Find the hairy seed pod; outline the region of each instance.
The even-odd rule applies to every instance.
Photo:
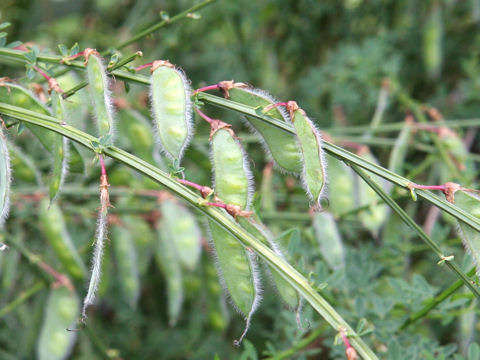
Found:
[[[329,157],[328,164],[329,178],[334,179],[329,185],[329,195],[328,210],[336,216],[347,213],[348,211],[353,210],[356,206],[354,192],[354,176],[352,169],[344,163],[336,158],[332,157]]]
[[[89,85],[89,92],[97,125],[97,129],[99,137],[109,135],[113,138],[114,132],[114,119],[111,95],[109,88],[109,83],[105,68],[101,58],[93,52],[88,58],[87,71],[87,77]]]
[[[480,232],[479,232],[468,225],[461,221],[458,221],[458,232],[465,248],[471,255],[476,266],[477,272],[477,276],[480,276]],[[480,219],[480,198],[477,194],[460,190],[455,193],[455,205],[475,216]]]
[[[53,163],[52,174],[50,180],[49,188],[50,202],[53,203],[58,195],[68,172],[68,142],[67,138],[60,135],[55,135],[55,141],[52,148],[53,154]],[[61,95],[54,91],[51,92],[53,116],[64,122],[66,118],[64,100]]]
[[[210,327],[219,332],[224,331],[229,322],[229,315],[225,300],[222,294],[222,288],[218,281],[218,277],[215,268],[209,260],[205,258],[205,261],[202,262],[203,268],[205,289],[207,297],[208,316],[208,320]]]
[[[255,221],[242,217],[238,219],[240,225],[258,240],[259,240],[275,252],[275,254],[285,260],[285,257],[277,243],[273,240],[273,236],[264,225],[258,222],[260,220]],[[289,284],[275,268],[269,267],[275,285],[282,299],[291,310],[296,309],[300,304],[300,297],[297,291]]]
[[[47,107],[38,100],[33,94],[33,93],[19,85],[10,83],[5,83],[0,81],[0,98],[6,103],[46,115],[51,115]],[[25,122],[24,124],[33,134],[48,151],[52,152],[52,144],[54,143],[55,133],[45,129],[37,125],[30,124]]]
[[[80,280],[84,278],[85,274],[85,267],[68,233],[63,215],[57,204],[49,204],[48,200],[44,199],[39,204],[39,218],[41,227],[46,239],[52,248],[62,264],[63,268],[73,277]]]
[[[423,58],[425,67],[429,76],[434,77],[438,76],[440,72],[442,63],[442,48],[443,26],[441,7],[436,1],[430,10],[423,29]]]
[[[119,118],[121,122],[119,129],[119,134],[128,142],[128,146],[132,149],[133,153],[151,164],[154,164],[153,154],[155,149],[154,138],[151,125],[147,119],[140,113],[134,110],[128,109],[123,109],[119,111]]]
[[[183,206],[170,199],[164,199],[160,206],[163,221],[162,230],[167,238],[171,241],[182,264],[189,270],[194,270],[198,263],[201,253],[201,233],[194,216]]]
[[[3,131],[0,127],[0,228],[2,227],[8,215],[10,206],[10,190],[11,178],[10,159],[6,136],[3,133]]]
[[[59,287],[50,291],[45,308],[45,313],[41,330],[37,342],[37,358],[40,360],[60,360],[67,359],[73,348],[77,333],[73,331],[66,331],[74,326],[79,314],[79,300],[76,294],[65,287]]]
[[[258,306],[261,298],[261,292],[259,274],[254,258],[254,254],[245,250],[238,240],[212,220],[208,220],[210,237],[215,249],[215,255],[218,273],[222,284],[227,291],[233,305],[240,313],[244,315],[246,323],[244,331],[238,340],[234,341],[236,345],[240,344],[249,329],[251,318]]]
[[[271,126],[262,121],[252,117],[245,117],[245,124],[254,132],[258,133],[263,141],[262,142],[265,151],[270,154],[276,165],[280,169],[285,172],[297,174],[302,171],[302,164],[300,150],[294,137],[282,130]],[[265,91],[258,89],[245,87],[244,84],[232,84],[228,91],[230,100],[244,104],[255,108],[260,107],[263,109],[278,102],[275,98]],[[281,121],[288,121],[288,114],[283,108],[273,107],[264,114]]]
[[[326,187],[326,160],[323,152],[321,134],[303,110],[299,108],[295,102],[289,101],[287,107],[290,113],[290,116],[301,152],[303,161],[302,180],[303,186],[310,199],[314,204],[314,208],[319,208],[321,199]]]
[[[157,130],[157,136],[160,145],[165,155],[171,159],[179,162],[193,135],[192,112],[191,99],[190,101],[191,92],[189,82],[182,70],[177,68],[167,61],[155,61],[152,66],[152,72],[150,80],[150,95],[155,126]]]
[[[335,219],[329,212],[317,212],[313,214],[313,225],[318,243],[319,243],[321,253],[324,259],[331,269],[335,271],[340,270],[345,268],[345,251],[340,233],[339,233]]]
[[[155,236],[149,224],[141,218],[129,216],[126,216],[122,218],[129,231],[133,236],[134,244],[136,251],[138,262],[138,271],[140,276],[146,275],[154,251],[155,243]]]
[[[164,275],[165,280],[167,284],[167,310],[170,326],[174,326],[177,322],[179,318],[184,300],[183,287],[183,281],[181,265],[172,242],[165,231],[163,229],[165,224],[161,224],[158,229],[158,235],[157,248],[155,254],[157,262]]]
[[[116,262],[117,276],[118,276],[120,288],[124,298],[131,308],[135,309],[137,305],[140,292],[140,283],[136,250],[133,241],[132,234],[120,224],[116,224],[112,228],[111,237],[112,247]]]

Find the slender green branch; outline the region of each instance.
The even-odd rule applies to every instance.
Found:
[[[399,330],[402,330],[424,317],[432,310],[448,298],[464,285],[464,283],[462,280],[458,280],[450,286],[439,294],[426,302],[426,305],[420,310],[411,315],[404,323]],[[474,267],[467,272],[467,276],[473,276],[476,272],[476,268]]]
[[[238,239],[244,246],[253,250],[261,257],[294,287],[329,324],[337,331],[344,328],[349,336],[350,342],[364,359],[378,359],[374,353],[325,299],[313,289],[309,282],[302,275],[283,259],[276,255],[273,251],[242,228],[229,215],[217,208],[202,206],[204,199],[181,184],[169,175],[152,165],[112,145],[103,151],[104,155],[108,156],[126,165],[159,183],[196,208]],[[92,136],[68,125],[61,125],[58,119],[6,104],[0,102],[0,113],[48,129],[64,136],[82,145],[91,150],[95,151],[92,141],[96,142],[100,140]]]
[[[42,281],[37,282],[26,291],[21,291],[18,297],[11,302],[0,309],[0,319],[1,319],[13,311],[30,298],[45,287],[46,283]]]
[[[164,20],[149,27],[139,33],[135,35],[131,38],[120,44],[115,48],[122,49],[131,44],[147,36],[161,28],[174,23],[180,20],[187,18],[190,14],[203,8],[217,1],[218,0],[206,0],[166,20]]]
[[[448,256],[442,252],[442,250],[436,242],[428,236],[414,220],[383,190],[370,176],[357,166],[352,164],[352,169],[368,184],[403,221],[416,232],[418,236],[422,239],[439,258],[439,260],[445,263],[465,285],[467,285],[475,296],[480,298],[480,289],[472,284],[472,282],[469,276],[463,272],[453,259],[448,259]]]

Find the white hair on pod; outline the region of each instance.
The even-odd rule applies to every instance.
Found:
[[[194,135],[193,109],[191,99],[192,90],[191,89],[191,81],[187,77],[184,70],[174,65],[173,69],[180,78],[184,87],[185,95],[184,121],[187,128],[187,135],[181,148],[178,156],[178,160],[180,163],[186,149],[190,143]],[[158,124],[157,120],[154,120],[154,126],[153,127],[155,135],[155,141],[158,146],[158,150],[172,161],[177,159],[162,145],[160,138]],[[153,104],[153,87],[152,78],[151,76],[149,90],[149,96],[151,107],[151,118],[156,119],[157,118]]]
[[[245,248],[249,261],[255,293],[250,311],[246,314],[240,309],[238,307],[233,300],[228,290],[217,254],[209,222],[207,221],[205,228],[208,235],[208,241],[212,249],[212,255],[219,278],[220,283],[223,289],[225,297],[228,301],[238,313],[244,316],[245,324],[244,330],[238,340],[234,340],[234,345],[239,346],[248,332],[251,322],[251,318],[260,305],[263,290],[261,285],[260,276],[256,259],[256,255]]]
[[[10,188],[12,179],[11,172],[10,159],[9,152],[7,144],[7,139],[0,127],[0,152],[1,150],[0,159],[0,174],[1,178],[0,180],[6,182],[2,184],[3,190],[1,195],[0,193],[2,206],[0,210],[0,227],[2,227],[5,221],[8,216],[10,207]]]
[[[92,262],[91,276],[87,293],[83,303],[82,314],[82,319],[83,321],[87,318],[86,311],[88,307],[94,303],[98,287],[101,277],[101,268],[103,256],[105,239],[106,239],[108,230],[107,229],[107,210],[100,209],[97,220],[97,228],[95,237],[94,252]]]

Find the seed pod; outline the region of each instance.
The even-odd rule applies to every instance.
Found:
[[[114,131],[114,120],[111,93],[109,89],[109,83],[105,68],[101,59],[94,51],[88,56],[87,73],[87,77],[89,85],[89,92],[97,125],[98,133],[99,136],[103,136],[110,135],[113,139]]]
[[[45,307],[45,313],[43,323],[37,343],[37,356],[39,360],[58,360],[67,359],[71,352],[76,338],[76,332],[66,330],[75,326],[75,322],[78,318],[79,312],[79,300],[76,294],[65,287],[60,287],[51,290]]]
[[[68,124],[83,131],[87,130],[89,110],[89,96],[86,87],[75,92],[73,95],[69,96],[65,104],[66,113],[68,113]],[[67,73],[56,78],[60,87],[67,91],[78,85],[81,81],[81,79],[75,71],[72,70]]]
[[[162,150],[171,160],[180,161],[193,135],[192,113],[192,109],[190,97],[191,93],[189,82],[182,70],[177,68],[167,61],[155,61],[152,66],[152,74],[150,80],[150,95],[155,126],[157,130],[157,137]]]
[[[28,90],[19,85],[10,83],[4,83],[0,81],[0,98],[5,102],[12,105],[28,109],[28,110],[40,113],[46,115],[51,115],[47,107],[43,104]],[[55,136],[54,132],[42,128],[42,127],[25,122],[24,124],[34,135],[49,152],[51,152]]]
[[[7,145],[7,141],[6,137],[3,133],[3,131],[0,127],[0,229],[8,216],[10,205],[10,187],[11,181],[10,158],[9,153]]]
[[[446,127],[441,127],[439,130],[439,138],[441,142],[445,147],[450,154],[459,170],[463,171],[467,170],[467,167],[471,167],[471,165],[467,166],[468,164],[468,160],[469,152],[465,144],[462,139],[457,133]],[[476,174],[471,174],[474,176]]]
[[[250,117],[245,117],[245,123],[251,131],[259,134],[262,140],[263,148],[272,158],[278,168],[288,173],[299,174],[302,170],[302,161],[299,147],[294,137],[282,130],[271,126],[260,120]],[[228,89],[228,93],[230,100],[244,104],[255,108],[260,107],[263,109],[278,102],[275,98],[265,91],[259,89],[249,88],[242,84],[233,84]],[[264,114],[281,121],[289,121],[288,113],[283,108],[273,107]]]
[[[440,72],[442,63],[442,47],[443,27],[441,7],[436,1],[428,14],[423,30],[423,58],[425,67],[429,76],[434,77],[438,76]]]
[[[329,157],[328,164],[329,177],[334,180],[329,185],[329,201],[328,210],[336,216],[347,213],[348,211],[352,210],[356,207],[355,203],[354,188],[354,178],[352,169],[343,162],[333,157]]]
[[[180,205],[169,199],[164,199],[161,203],[160,208],[162,216],[162,230],[166,239],[169,239],[172,243],[179,258],[181,263],[189,270],[194,270],[198,263],[201,253],[201,235],[200,230],[194,217],[185,207]]]
[[[247,158],[242,146],[234,136],[233,132],[228,128],[226,124],[222,123],[220,128],[214,132],[211,140],[212,158],[214,174],[215,190],[219,198],[226,203],[240,206],[241,209],[248,209],[253,191],[252,180],[252,176],[248,167]]]
[[[228,294],[234,306],[240,313],[244,315],[246,323],[244,331],[238,340],[234,341],[236,345],[240,344],[249,329],[251,318],[259,305],[261,292],[259,275],[254,259],[254,254],[245,250],[238,240],[212,220],[208,220],[211,240],[214,245],[217,268],[222,285],[228,292]]]
[[[182,307],[184,297],[183,292],[183,288],[182,271],[179,259],[176,254],[173,244],[167,236],[167,232],[163,232],[163,223],[158,229],[158,234],[157,247],[155,255],[157,262],[163,273],[167,286],[168,311],[169,325],[173,326],[177,323]]]
[[[340,233],[339,233],[335,219],[329,212],[315,212],[313,215],[313,225],[315,232],[317,241],[318,241],[323,258],[333,271],[337,271],[345,268],[345,251]]]
[[[259,220],[254,221],[240,216],[238,219],[240,225],[258,240],[259,240],[275,252],[275,254],[284,259],[286,259],[280,248],[273,239],[272,235],[264,225],[258,222]],[[275,285],[282,299],[291,310],[296,309],[300,304],[300,297],[297,291],[282,276],[275,268],[269,267]]]
[[[22,152],[22,150],[12,144],[8,144],[9,151],[11,156],[10,157],[12,170],[15,175],[15,181],[20,180],[29,183],[40,185],[42,184],[41,176],[33,161],[29,156]]]
[[[289,101],[287,107],[290,113],[290,116],[301,151],[303,164],[302,177],[303,186],[310,199],[314,204],[314,208],[319,208],[321,199],[326,187],[326,161],[323,150],[321,136],[319,131],[301,108],[293,101]]]
[[[139,275],[141,276],[145,275],[148,269],[154,250],[155,242],[154,235],[150,226],[146,221],[140,218],[128,216],[121,218],[125,223],[130,233],[133,235],[134,245],[136,249],[138,269]]]
[[[49,205],[49,200],[42,200],[39,204],[39,218],[42,230],[46,239],[52,248],[62,264],[64,269],[73,277],[80,280],[84,278],[85,274],[85,267],[67,231],[63,215],[58,205],[54,204]]]
[[[52,148],[53,154],[53,163],[52,174],[50,180],[49,188],[50,202],[53,203],[58,195],[63,184],[68,171],[68,142],[67,138],[57,134]],[[61,95],[54,91],[53,90],[51,95],[52,103],[52,108],[54,116],[58,119],[64,122],[66,118],[64,101]]]
[[[203,261],[204,275],[204,280],[207,301],[208,313],[208,321],[210,326],[215,330],[221,332],[228,326],[229,320],[229,315],[224,298],[222,295],[222,288],[218,281],[216,270],[210,261]]]
[[[458,221],[458,232],[465,248],[471,255],[476,266],[477,270],[477,276],[480,276],[480,232],[479,232],[468,225],[461,221]],[[474,193],[459,190],[455,194],[455,205],[470,213],[480,219],[480,197]]]
[[[377,236],[380,229],[387,218],[389,209],[387,205],[383,203],[378,203],[381,199],[371,187],[364,181],[356,176],[357,192],[356,190],[357,198],[357,206],[360,207],[368,205],[368,209],[361,211],[358,215],[360,220],[364,227],[368,229],[374,236]],[[371,153],[367,147],[366,147],[360,151],[359,155],[363,158],[373,163],[379,163]],[[381,184],[383,188],[389,188],[385,180],[377,176],[372,175],[372,178],[377,182]]]
[[[111,240],[116,263],[117,275],[119,280],[120,288],[125,299],[131,308],[136,309],[137,304],[140,293],[140,283],[137,262],[137,255],[131,233],[126,228],[122,227],[121,222],[117,221],[117,223],[112,228]]]
[[[128,145],[132,148],[134,154],[146,161],[152,164],[154,163],[153,155],[154,149],[154,139],[152,133],[152,128],[147,119],[143,115],[136,111],[128,109],[119,110],[119,115],[121,122],[119,129],[119,133],[128,141]]]

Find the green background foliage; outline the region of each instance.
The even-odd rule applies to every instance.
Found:
[[[134,66],[158,59],[166,59],[183,68],[195,88],[231,79],[265,89],[283,101],[295,99],[321,129],[326,131],[341,146],[346,141],[370,145],[372,153],[385,168],[400,127],[395,131],[380,130],[383,124],[398,123],[411,113],[421,122],[417,112],[423,105],[436,107],[446,120],[473,119],[470,127],[457,127],[455,121],[447,123],[469,144],[464,170],[447,166],[430,133],[418,131],[411,136],[405,159],[398,165],[398,172],[417,183],[434,184],[452,181],[478,188],[479,137],[474,125],[479,126],[480,74],[479,52],[480,2],[472,0],[404,1],[387,0],[299,1],[290,0],[222,1],[208,6],[191,19],[172,24],[122,50],[122,56],[141,50],[144,55]],[[473,294],[462,288],[414,324],[404,327],[408,318],[454,282],[456,278],[401,220],[390,211],[379,231],[370,231],[360,217],[372,209],[355,207],[335,215],[346,252],[345,267],[334,271],[318,246],[323,237],[314,232],[306,198],[297,179],[275,171],[270,177],[261,172],[268,163],[256,137],[249,135],[237,114],[206,106],[210,115],[231,123],[249,155],[257,190],[255,205],[292,263],[357,331],[381,359],[480,359],[480,346],[470,343],[479,337],[478,306]],[[242,347],[236,348],[231,344],[243,330],[243,320],[222,297],[210,254],[205,250],[197,269],[183,271],[184,303],[176,326],[169,326],[166,271],[155,257],[159,211],[156,199],[140,193],[146,189],[160,190],[156,184],[115,162],[108,162],[113,212],[130,225],[123,229],[134,237],[140,274],[140,296],[136,307],[131,305],[118,269],[120,259],[112,254],[113,236],[108,246],[98,303],[90,312],[87,328],[80,331],[70,359],[134,358],[189,359],[253,359],[270,357],[294,346],[313,333],[317,335],[311,344],[286,356],[297,359],[344,359],[344,346],[333,344],[337,331],[331,328],[306,304],[298,328],[294,313],[284,308],[263,266],[264,298]],[[0,253],[0,359],[33,359],[44,316],[51,278],[42,276],[34,260],[17,250],[24,247],[58,270],[66,271],[40,230],[37,210],[38,194],[46,190],[33,179],[38,176],[48,185],[50,159],[25,131],[17,137],[13,130],[9,138],[21,151],[38,174],[33,176],[26,165],[13,165],[12,210],[2,235],[11,250]],[[193,6],[193,1],[113,0],[89,1],[7,0],[0,3],[0,22],[9,21],[8,43],[16,40],[56,52],[59,44],[108,50],[150,25]],[[92,163],[93,155],[80,148],[86,173],[72,169],[59,200],[72,239],[86,266],[90,261],[98,204],[98,163]],[[432,205],[421,201],[413,202],[408,192],[397,187],[389,192],[412,218],[466,271],[472,267],[450,217],[436,214]],[[183,161],[186,179],[209,186],[211,179],[207,125],[196,118],[196,136]],[[153,134],[149,132],[141,142],[133,135],[131,110],[117,110],[117,145],[152,163]],[[131,83],[128,93],[119,80],[114,89],[114,97],[125,100],[142,119],[151,117],[145,87]],[[85,90],[80,91],[71,98],[73,126],[95,134]],[[390,81],[390,97],[379,131],[355,130],[354,126],[371,124],[383,79]],[[7,76],[26,84],[25,67],[0,58],[0,77]],[[59,81],[68,90],[83,79],[84,73],[75,71],[75,77]],[[76,292],[82,297],[88,281],[75,281]],[[8,308],[26,292],[34,292],[18,306]],[[439,41],[432,43],[433,35],[427,31],[437,31]],[[194,213],[203,228],[206,219]],[[434,29],[428,27],[435,15],[437,22]],[[363,180],[354,176],[352,187]],[[330,203],[338,194],[329,194]],[[202,231],[205,248],[207,233]]]

